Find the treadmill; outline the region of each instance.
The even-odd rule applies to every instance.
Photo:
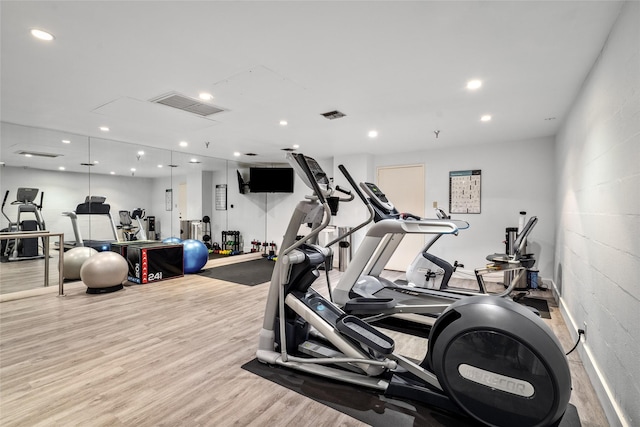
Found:
[[[477,272],[479,292],[460,289],[437,290],[393,282],[380,276],[384,268],[406,234],[430,234],[438,236],[445,234],[457,235],[461,230],[467,229],[469,225],[466,221],[449,219],[431,219],[421,218],[415,215],[399,213],[376,184],[364,182],[358,187],[345,168],[340,169],[361,199],[371,207],[375,213],[374,223],[368,230],[349,266],[332,292],[333,301],[340,306],[348,313],[360,316],[371,322],[377,321],[398,320],[419,324],[418,329],[432,325],[437,317],[452,303],[462,298],[475,295],[488,293],[480,276],[487,271]],[[527,270],[516,260],[509,258],[499,260],[502,264],[495,269],[518,271],[519,276]],[[491,294],[500,297],[506,296],[513,290],[511,286],[499,293]],[[524,231],[518,239],[526,239]]]
[[[99,252],[111,250],[111,244],[119,241],[117,229],[110,212],[110,205],[105,203],[107,197],[97,196],[86,196],[84,203],[77,205],[76,210],[71,212],[63,212],[62,215],[67,216],[71,219],[75,240],[64,242],[64,249],[67,250],[76,247],[90,247]],[[83,239],[78,223],[78,216],[93,216],[100,217],[108,221],[109,228],[113,235],[113,240],[101,240]]]

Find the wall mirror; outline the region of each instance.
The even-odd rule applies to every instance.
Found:
[[[63,213],[71,212],[89,196],[102,196],[110,207],[111,218],[121,234],[119,211],[144,210],[146,218],[155,217],[154,239],[161,240],[168,237],[186,237],[194,233],[210,232],[212,242],[221,243],[222,231],[241,230],[244,241],[264,237],[267,224],[265,205],[267,199],[265,195],[239,194],[237,171],[247,174],[251,165],[207,156],[196,156],[186,152],[166,150],[139,144],[135,144],[7,123],[0,123],[1,140],[0,153],[0,190],[2,198],[9,191],[4,210],[11,221],[16,221],[17,209],[12,203],[19,187],[35,188],[44,193],[41,211],[47,230],[65,233],[65,241],[74,241],[74,232],[70,218]],[[0,268],[0,294],[24,290],[26,286],[42,286],[43,271],[38,259],[1,263]],[[113,232],[109,222],[103,217],[83,217],[78,223],[83,239],[110,239]],[[3,215],[0,219],[0,230],[9,228],[9,221]],[[200,223],[205,215],[210,221],[207,229]],[[56,282],[56,274],[51,274],[50,283],[52,287]]]

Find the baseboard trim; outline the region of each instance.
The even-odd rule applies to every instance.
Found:
[[[583,341],[577,350],[584,367],[597,395],[610,426],[630,427],[631,425],[625,416],[624,412],[617,403],[613,397],[613,393],[607,382],[594,357],[587,342]],[[561,295],[559,293],[555,281],[549,280],[553,292],[553,296],[557,303],[563,317],[572,339],[578,339],[577,330],[580,328],[569,311]]]

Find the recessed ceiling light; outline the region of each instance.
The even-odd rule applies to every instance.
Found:
[[[99,161],[95,160],[92,162],[95,164],[99,164]]]
[[[467,89],[474,90],[479,89],[482,85],[482,81],[480,80],[471,80],[467,82]]]
[[[140,155],[144,155],[145,153],[145,152],[141,150],[136,154]]]
[[[282,126],[285,126],[289,123],[285,120],[282,120],[278,123]]]
[[[300,146],[298,144],[294,144],[292,147],[295,149],[298,149]]]
[[[115,175],[115,172],[113,171],[110,172],[111,175]]]
[[[199,94],[199,98],[203,100],[211,100],[213,99],[213,95],[209,93],[203,92]]]
[[[163,168],[163,166],[164,165],[160,164],[156,166],[159,168]]]
[[[69,144],[72,142],[69,140],[62,140],[62,143]]]
[[[492,116],[490,115],[484,115],[482,116],[481,116],[480,120],[484,122],[487,122],[491,120],[492,118]]]
[[[31,29],[30,32],[33,36],[41,40],[50,41],[54,39],[55,37],[51,34],[45,31],[37,29]]]
[[[65,167],[64,166],[60,166],[58,169],[62,171],[66,170],[65,169]]]
[[[130,170],[131,172],[135,172],[136,170],[136,168],[131,168]]]
[[[104,132],[108,132],[110,130],[109,127],[103,126],[102,125],[99,129]]]
[[[198,163],[198,160],[195,158],[191,158],[190,161],[190,163]]]
[[[372,130],[368,132],[368,136],[371,138],[376,138],[378,136],[378,132],[376,130]]]
[[[181,141],[179,144],[180,147],[187,147],[188,145],[189,144],[185,141]]]
[[[25,157],[32,157],[32,154],[27,153],[26,152]]]
[[[242,154],[239,152],[235,152],[232,154],[236,157],[238,157]]]

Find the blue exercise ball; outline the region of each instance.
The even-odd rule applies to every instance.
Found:
[[[190,239],[182,241],[184,254],[183,253],[184,265],[184,273],[187,274],[195,273],[201,270],[207,262],[209,257],[208,249],[204,243],[198,240]]]
[[[162,243],[170,244],[174,244],[183,243],[183,242],[180,238],[176,237],[169,237],[162,240]]]

